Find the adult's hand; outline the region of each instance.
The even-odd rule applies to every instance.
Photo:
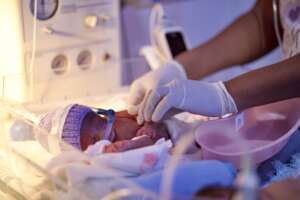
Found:
[[[157,87],[165,84],[169,82],[174,79],[186,79],[186,75],[183,67],[177,61],[173,60],[168,62],[163,66],[153,71],[151,71],[147,73],[138,79],[133,82],[130,88],[129,100],[128,104],[128,110],[129,114],[135,115],[138,114],[140,107],[141,104],[145,98],[145,95],[151,90]],[[139,118],[137,123],[141,124],[144,122],[144,118]]]
[[[228,92],[226,88],[222,82],[210,83],[205,82],[201,81],[185,80],[180,80],[176,79],[166,84],[155,88],[149,91],[146,97],[143,101],[138,114],[138,118],[140,117],[145,119],[147,121],[159,122],[164,116],[171,108],[175,108],[197,114],[208,116],[220,116],[224,115],[228,113],[237,113],[237,108],[234,100]]]

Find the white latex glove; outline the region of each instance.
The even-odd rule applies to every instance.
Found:
[[[184,69],[181,64],[174,60],[168,62],[161,67],[153,71],[151,71],[147,73],[138,79],[133,82],[130,88],[129,100],[128,104],[128,113],[134,115],[138,113],[139,107],[143,100],[144,100],[145,94],[146,94],[152,89],[157,87],[158,86],[163,85],[169,82],[174,79],[186,79],[186,75]],[[144,121],[140,119],[141,123]]]
[[[171,108],[175,108],[179,109],[193,113],[208,116],[222,116],[229,113],[235,113],[238,111],[235,103],[233,99],[227,90],[222,82],[211,83],[199,81],[189,80],[180,80],[176,79],[162,86],[159,86],[148,92],[145,99],[142,104],[138,114],[138,118],[143,118],[147,121],[152,121],[156,122],[160,121],[163,117]]]

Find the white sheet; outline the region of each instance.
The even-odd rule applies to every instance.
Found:
[[[110,172],[115,172],[119,176],[127,177],[130,176],[135,176],[163,168],[169,157],[169,151],[172,146],[172,144],[170,140],[161,139],[153,145],[120,153],[106,153],[90,151],[85,154],[81,154],[76,152],[66,152],[55,157],[48,163],[47,169],[69,180],[71,184],[76,184],[92,177],[107,177],[116,176]],[[101,141],[92,146],[101,149]]]
[[[41,145],[36,141],[13,141],[8,144],[31,160],[43,168],[48,164],[47,170],[67,181],[70,186],[75,185],[81,185],[84,187],[88,187],[85,182],[97,179],[97,186],[103,182],[99,183],[99,180],[103,180],[104,185],[107,178],[118,177],[124,177],[137,176],[137,175],[162,168],[168,157],[168,151],[170,147],[169,143],[165,141],[162,143],[149,147],[147,147],[118,154],[108,154],[99,156],[89,157],[87,155],[77,152],[62,154],[60,156],[53,158],[53,156],[43,149]],[[14,166],[19,177],[33,186],[39,184],[42,175],[34,173],[35,169],[31,166],[26,165],[22,165],[18,158],[14,158]],[[126,96],[122,94],[115,97],[106,99],[106,100],[86,102],[78,102],[85,104],[105,108],[113,108],[117,110],[122,110],[126,109]],[[200,121],[204,121],[207,119],[194,115],[186,113],[179,115],[179,119],[187,122]],[[149,160],[147,164],[143,165],[147,160]],[[153,153],[157,155],[159,156],[153,156]],[[48,165],[49,159],[51,161]]]

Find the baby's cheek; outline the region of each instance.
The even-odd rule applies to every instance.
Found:
[[[82,150],[86,150],[89,145],[92,145],[90,144],[89,143],[89,139],[87,135],[88,134],[85,134],[81,136],[80,139],[81,148]]]

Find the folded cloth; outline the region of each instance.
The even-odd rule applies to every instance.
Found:
[[[169,171],[169,168],[167,167],[163,170],[158,171],[150,174],[147,174],[131,179],[134,183],[140,186],[144,189],[148,191],[153,192],[164,199],[163,192],[166,177],[170,176],[174,177],[172,183],[169,188],[170,195],[170,199],[181,199],[192,199],[195,194],[206,187],[215,185],[220,186],[228,186],[232,185],[235,179],[236,175],[236,168],[232,164],[213,160],[203,160],[199,161],[191,161],[187,162],[179,163],[174,173],[173,174],[165,173]]]
[[[138,175],[157,170],[163,168],[163,167],[169,158],[169,151],[172,146],[171,140],[166,140],[162,138],[153,145],[145,147],[127,151],[120,153],[110,153],[102,154],[98,156],[95,156],[92,160],[93,163],[100,165],[104,163],[110,167],[117,170],[130,173],[133,175]]]
[[[170,194],[170,199],[175,200],[193,199],[195,194],[206,187],[214,185],[221,186],[229,186],[233,184],[236,176],[236,169],[232,164],[211,160],[205,161],[191,161],[179,163],[176,168],[174,174],[168,174],[173,177],[169,190]],[[103,196],[112,191],[116,191],[124,189],[129,189],[129,191],[135,190],[134,195],[125,199],[164,199],[163,189],[166,179],[165,172],[169,170],[169,165],[163,169],[136,177],[127,178],[126,180],[115,179],[107,180],[104,182],[98,179],[91,179],[84,185],[82,185],[81,190],[89,194],[93,194],[93,199],[98,199]],[[147,195],[152,194],[151,198]],[[137,189],[139,189],[137,193]]]
[[[300,133],[298,129],[291,137],[288,142],[282,150],[274,156],[260,164],[257,169],[258,174],[261,180],[261,184],[264,186],[269,184],[275,181],[281,180],[296,176],[299,174],[300,164]]]
[[[113,191],[121,189],[132,189],[138,187],[143,191],[148,191],[157,196],[163,197],[162,190],[166,176],[166,172],[170,169],[165,162],[165,169],[161,168],[151,173],[142,174],[139,176],[132,176],[134,173],[129,173],[123,170],[114,170],[114,168],[107,168],[103,163],[93,162],[93,158],[89,158],[88,156],[78,156],[78,152],[71,154],[71,152],[67,152],[61,155],[68,154],[66,163],[59,165],[51,165],[51,173],[58,176],[64,180],[67,180],[68,186],[80,190],[81,193],[86,194],[93,199],[98,199]],[[192,161],[180,162],[176,168],[174,174],[168,174],[173,177],[173,180],[170,189],[171,199],[190,199],[200,190],[208,186],[216,185],[227,186],[233,184],[236,174],[236,170],[232,164],[212,160],[210,161]],[[70,162],[71,156],[76,156],[75,163]],[[141,195],[146,198],[147,193]],[[55,161],[60,161],[62,157],[61,157]],[[139,195],[136,199],[141,199]],[[124,153],[115,153],[119,155]],[[90,164],[87,160],[91,160]],[[122,162],[128,162],[128,160]],[[68,191],[69,194],[72,191]]]
[[[85,154],[75,151],[65,152],[55,157],[48,163],[47,168],[49,170],[53,173],[67,180],[69,184],[73,185],[86,180],[89,178],[109,178],[117,176],[122,177],[136,176],[145,173],[157,170],[163,168],[163,167],[169,158],[169,151],[172,146],[172,144],[170,140],[161,139],[153,145],[120,153],[107,153],[105,154],[101,152],[102,147],[109,143],[109,141],[100,141],[89,148]],[[101,150],[96,153],[95,149]]]

